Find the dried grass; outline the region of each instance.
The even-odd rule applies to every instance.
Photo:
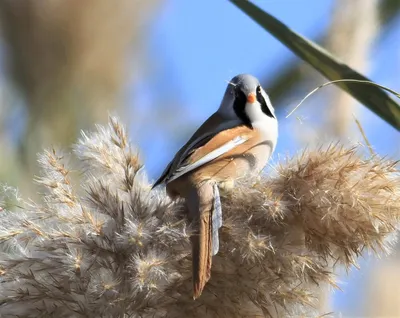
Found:
[[[108,127],[98,127],[97,132],[82,136],[75,148],[75,156],[80,162],[81,180],[79,186],[71,181],[71,170],[65,164],[66,156],[53,150],[44,152],[39,159],[43,174],[36,180],[47,189],[40,203],[17,201],[23,208],[12,211],[2,205],[0,231],[0,317],[258,317],[303,315],[312,316],[319,284],[328,282],[335,287],[334,267],[340,265],[350,267],[356,265],[357,257],[367,250],[379,255],[387,253],[394,241],[400,214],[400,177],[394,162],[377,157],[365,159],[360,155],[358,147],[346,148],[337,145],[306,151],[292,159],[287,159],[276,167],[276,177],[263,176],[255,183],[239,184],[233,191],[223,195],[224,226],[221,231],[221,251],[214,257],[212,277],[201,297],[194,302],[191,297],[191,267],[189,238],[191,229],[183,215],[182,202],[171,202],[162,190],[151,190],[137,154],[130,146],[123,127],[112,118]]]

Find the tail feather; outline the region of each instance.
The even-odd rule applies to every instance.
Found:
[[[212,215],[212,256],[216,255],[218,253],[219,249],[219,230],[222,226],[222,213],[220,197],[218,186],[215,182],[213,189],[213,193],[214,197]]]
[[[192,238],[192,256],[193,278],[193,298],[196,299],[201,295],[204,288],[206,284],[209,280],[211,276],[212,257],[211,254],[212,245],[211,238],[212,240],[211,233],[211,214],[200,216],[198,229],[199,231],[198,235],[194,235]]]
[[[191,237],[192,249],[193,290],[193,298],[196,299],[201,295],[204,288],[211,276],[212,257],[214,249],[213,246],[213,230],[215,231],[213,224],[213,212],[215,204],[214,189],[213,183],[209,182],[205,182],[191,193],[191,196],[187,200],[190,215],[197,228],[197,232]]]

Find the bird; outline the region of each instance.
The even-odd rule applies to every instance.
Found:
[[[260,84],[257,78],[249,74],[239,74],[229,81],[219,107],[195,132],[187,142],[177,153],[154,184],[152,189],[161,184],[166,184],[166,192],[171,199],[184,198],[188,218],[194,227],[194,232],[190,237],[192,248],[192,265],[193,299],[200,297],[206,284],[211,278],[212,257],[219,252],[219,230],[222,226],[222,211],[220,197],[220,189],[225,191],[232,189],[238,180],[255,176],[263,170],[274,150],[278,139],[278,123],[274,109],[268,96]]]

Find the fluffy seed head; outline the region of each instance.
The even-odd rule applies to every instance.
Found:
[[[83,135],[74,149],[81,175],[79,184],[73,184],[65,153],[53,150],[45,151],[39,161],[43,171],[37,180],[46,190],[41,200],[35,203],[9,198],[9,194],[18,194],[7,189],[7,202],[18,202],[19,211],[2,203],[0,230],[0,312],[5,317],[252,317],[292,315],[311,315],[317,300],[318,283],[328,283],[335,287],[334,268],[340,265],[349,267],[357,264],[357,257],[367,249],[377,254],[388,253],[395,239],[400,213],[400,178],[395,162],[377,157],[364,159],[357,147],[347,148],[337,145],[306,151],[277,165],[275,174],[239,184],[222,198],[224,223],[220,231],[220,251],[213,259],[212,276],[201,297],[194,302],[191,298],[190,226],[182,213],[182,202],[171,202],[162,190],[151,190],[136,151],[130,146],[124,128],[113,118],[108,127],[98,127],[96,132]]]

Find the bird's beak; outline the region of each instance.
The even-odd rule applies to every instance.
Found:
[[[247,97],[247,102],[249,103],[253,103],[257,100],[256,95],[255,93],[249,93]]]

